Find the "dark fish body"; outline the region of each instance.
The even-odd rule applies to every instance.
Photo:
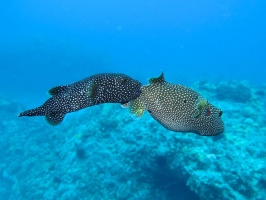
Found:
[[[59,86],[52,88],[49,92],[52,96],[41,106],[37,108],[33,109],[20,113],[19,117],[24,116],[45,116],[49,123],[55,125],[59,124],[67,113],[76,111],[84,108],[103,103],[118,103],[125,104],[132,100],[136,98],[140,95],[141,91],[140,92],[141,83],[124,74],[108,73],[94,75],[82,80],[69,85]]]
[[[136,99],[131,101],[130,106],[131,112],[140,117],[147,109],[151,116],[162,125],[168,129],[173,131],[182,132],[192,132],[196,133],[200,135],[218,135],[224,131],[224,125],[221,119],[222,111],[211,104],[195,91],[187,87],[176,84],[171,84],[165,81],[163,74],[159,77],[150,79],[150,84],[146,86],[142,86],[141,91],[141,95]]]

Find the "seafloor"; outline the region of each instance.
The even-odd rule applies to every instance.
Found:
[[[192,133],[180,133],[167,130],[161,126],[147,113],[142,118],[137,119],[130,115],[128,110],[122,108],[117,104],[108,104],[92,107],[78,113],[68,115],[61,125],[55,127],[47,125],[43,117],[27,118],[17,118],[18,113],[28,108],[1,95],[0,100],[0,129],[1,133],[0,142],[0,199],[7,200],[33,200],[37,199],[52,200],[85,200],[102,199],[181,200],[235,199],[240,200],[249,199],[253,200],[265,199],[266,195],[266,116],[265,112],[266,86],[252,87],[247,82],[238,82],[232,81],[213,84],[201,81],[195,84],[193,88],[199,92],[215,105],[223,110],[223,118],[226,126],[225,131],[222,135],[214,137],[202,137]]]

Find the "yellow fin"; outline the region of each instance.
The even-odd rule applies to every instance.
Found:
[[[129,105],[130,112],[136,116],[137,117],[141,117],[144,113],[146,109],[145,108],[144,102],[141,99],[141,97],[138,98],[131,101],[130,102],[130,107]]]
[[[202,111],[208,104],[208,101],[204,99],[200,99],[199,101],[198,99],[197,106],[198,110]]]
[[[202,98],[199,98],[196,104],[196,107],[195,108],[196,114],[193,115],[194,118],[198,118],[202,113],[205,108],[206,106],[207,108],[208,102],[208,101]]]

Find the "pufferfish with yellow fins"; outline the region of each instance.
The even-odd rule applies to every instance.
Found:
[[[146,109],[153,118],[166,128],[173,131],[180,132],[192,132],[202,136],[213,136],[221,134],[224,130],[224,124],[221,118],[222,111],[211,104],[195,91],[187,87],[176,84],[172,84],[165,81],[163,72],[158,78],[153,78],[149,79],[149,85],[141,87],[141,95],[137,98],[129,102],[129,110],[138,117],[141,117],[144,113]]]

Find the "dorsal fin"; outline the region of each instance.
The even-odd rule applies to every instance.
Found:
[[[160,76],[156,78],[151,78],[149,79],[149,83],[152,84],[161,83],[161,84],[166,82],[164,78],[164,76],[163,71]]]
[[[49,93],[49,94],[53,96],[54,95],[56,95],[62,92],[68,91],[67,90],[68,87],[66,86],[57,86],[52,88],[48,91]]]

